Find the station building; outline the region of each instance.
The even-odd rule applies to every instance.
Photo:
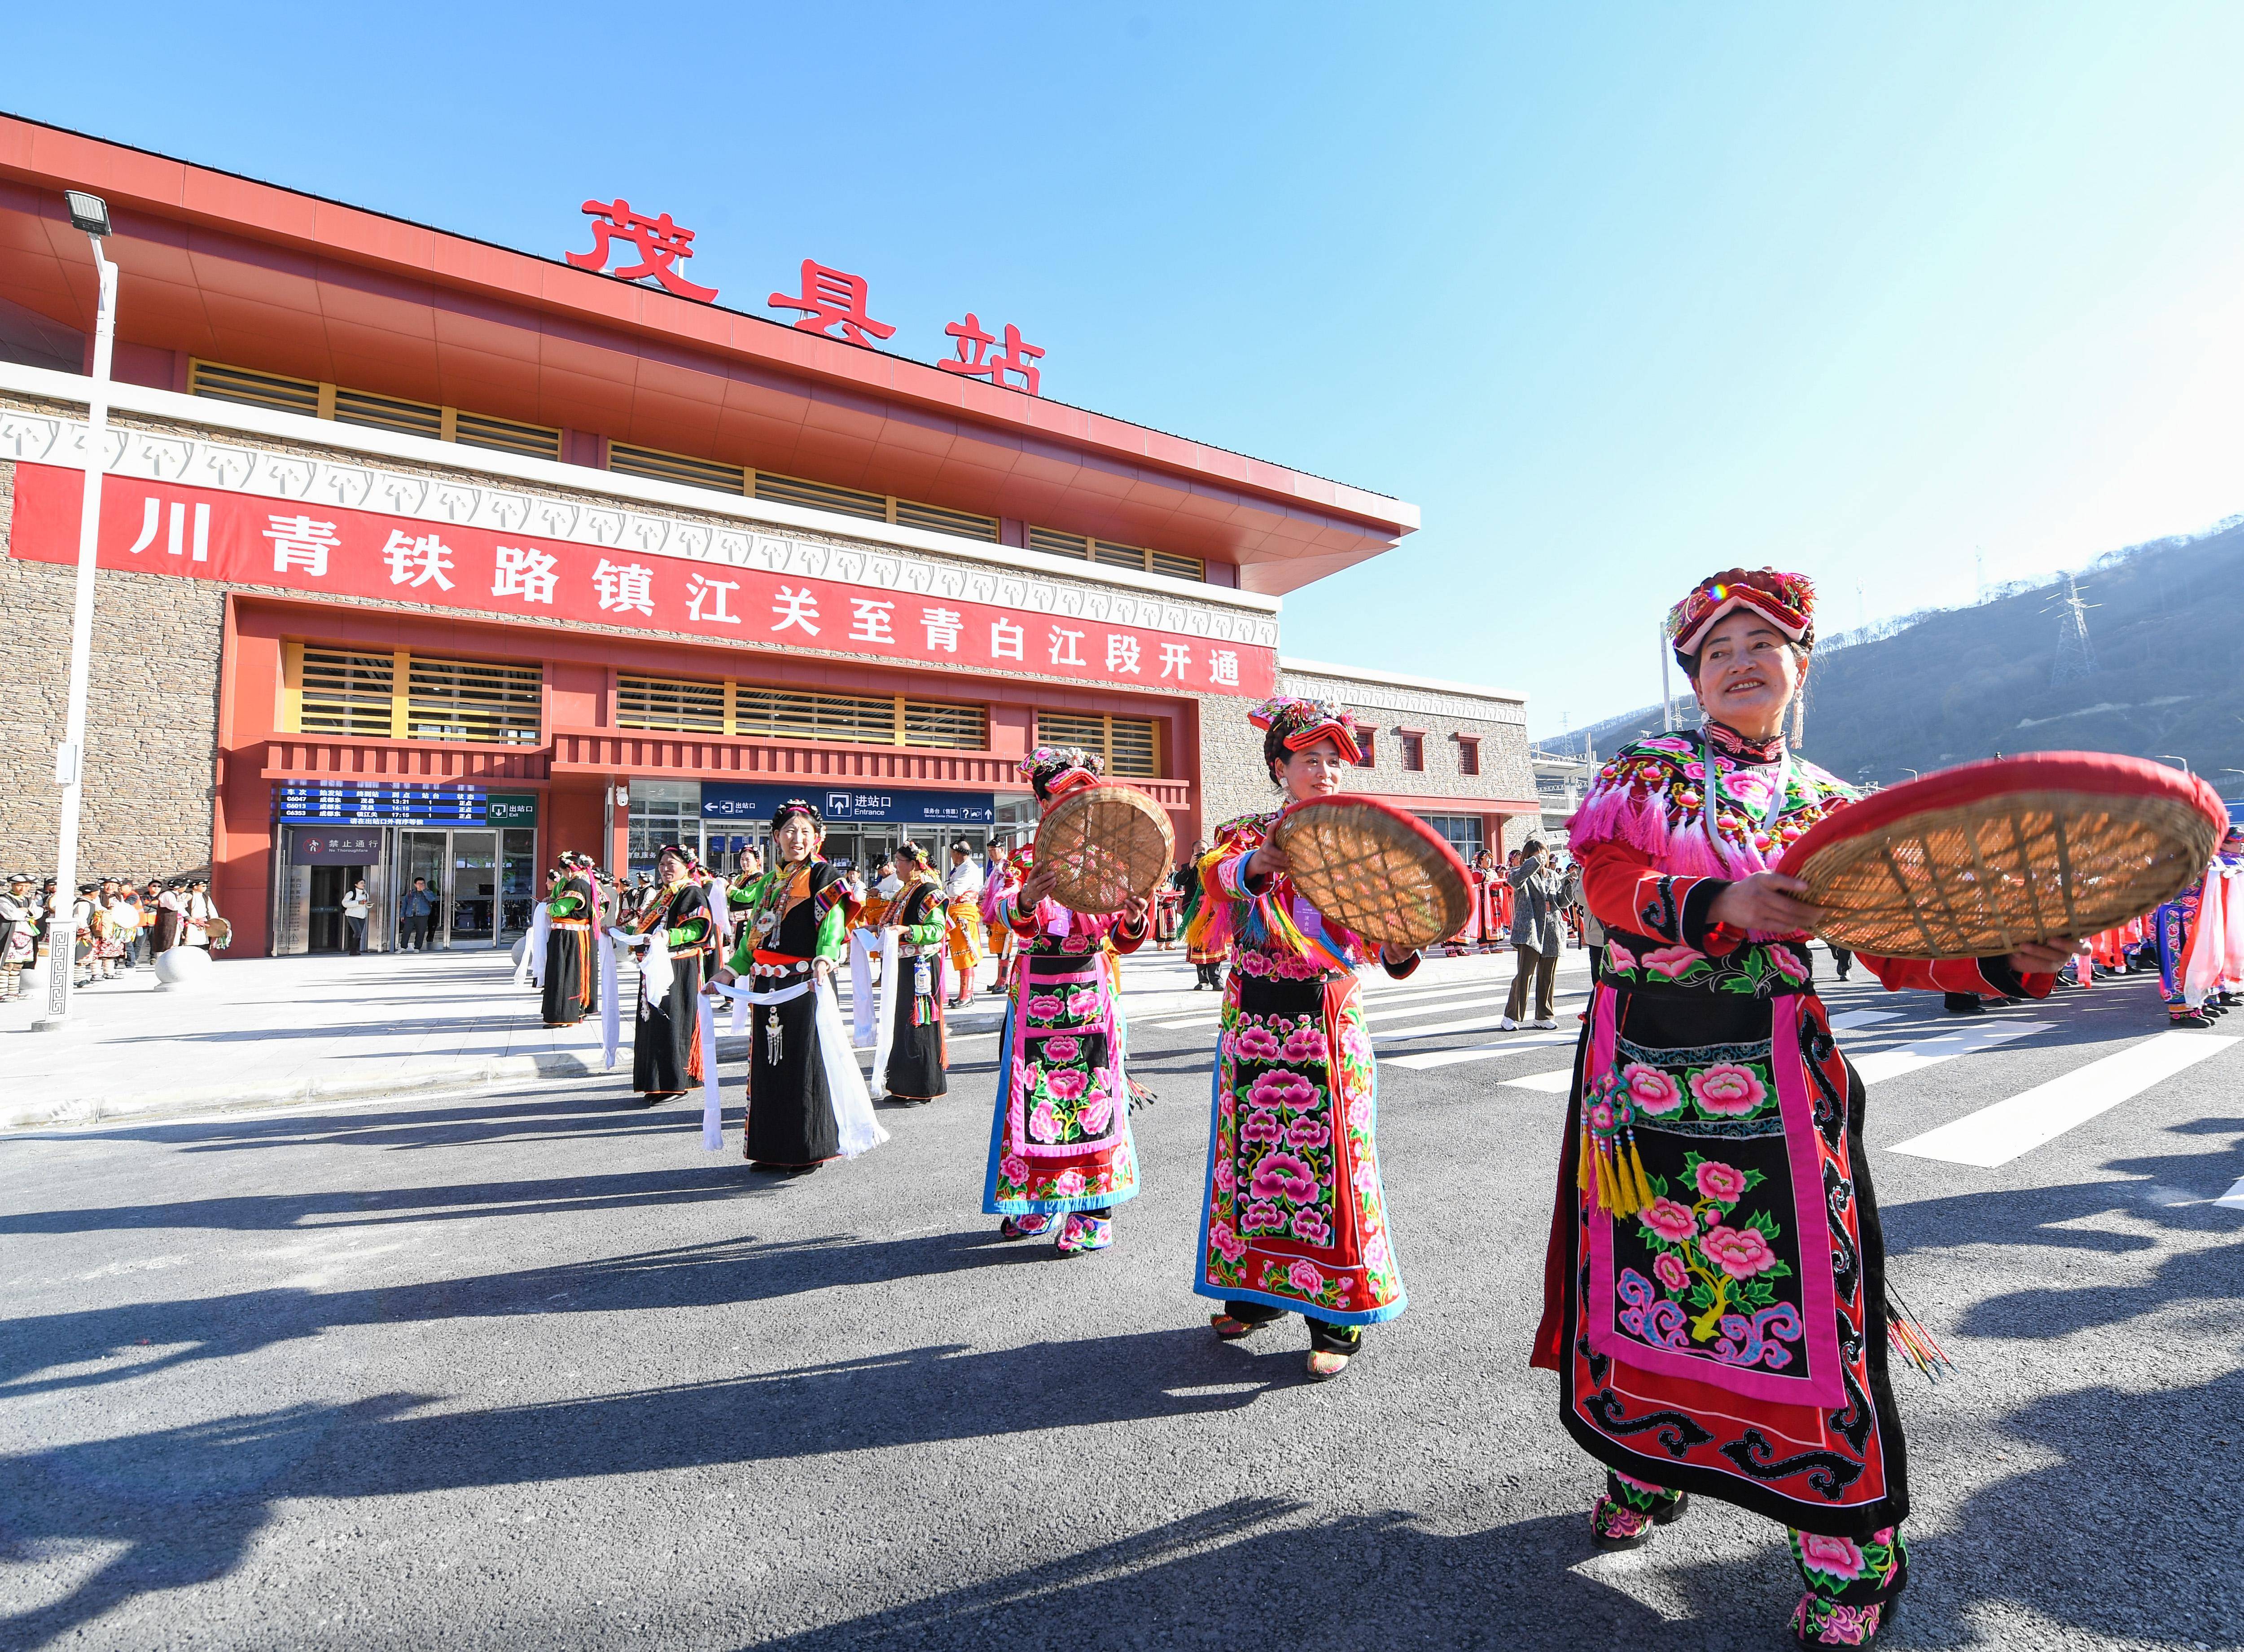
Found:
[[[1037,742],[1086,745],[1169,810],[1180,846],[1272,797],[1245,709],[1278,687],[1330,695],[1356,709],[1370,745],[1362,790],[1424,815],[1463,850],[1518,840],[1539,816],[1517,695],[1280,657],[1282,597],[1396,546],[1419,521],[1408,504],[821,332],[35,123],[0,116],[0,860],[43,870],[55,853],[51,752],[62,729],[96,299],[92,261],[62,201],[66,187],[105,197],[121,281],[101,523],[81,867],[137,877],[207,874],[241,956],[335,948],[341,891],[365,877],[383,943],[398,893],[420,877],[436,891],[443,944],[499,944],[520,931],[554,857],[577,850],[618,870],[650,868],[655,844],[681,838],[727,868],[783,797],[809,796],[829,820],[829,854],[866,859],[905,835],[938,846],[1024,835],[1034,810],[1014,765]]]

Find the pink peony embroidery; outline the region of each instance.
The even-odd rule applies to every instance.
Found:
[[[1051,1063],[1066,1064],[1074,1062],[1081,1053],[1080,1041],[1077,1038],[1062,1036],[1044,1040],[1043,1050],[1045,1060]]]
[[[1294,1031],[1286,1039],[1282,1053],[1285,1060],[1298,1065],[1323,1065],[1327,1053],[1327,1043],[1321,1029],[1312,1024],[1304,1024]]]
[[[1240,1131],[1240,1141],[1263,1143],[1274,1146],[1283,1140],[1284,1133],[1278,1116],[1274,1111],[1256,1110],[1250,1113]]]
[[[1030,1171],[1030,1167],[1027,1161],[1017,1154],[1008,1154],[1001,1161],[1001,1169],[1004,1181],[1014,1183],[1024,1181]]]
[[[1667,1073],[1641,1063],[1631,1063],[1622,1073],[1632,1100],[1638,1109],[1650,1116],[1661,1116],[1678,1109],[1682,1099],[1680,1088]]]
[[[1312,1209],[1302,1209],[1294,1214],[1289,1225],[1294,1236],[1303,1242],[1321,1246],[1328,1245],[1333,1230],[1319,1213]]]
[[[1315,1105],[1318,1099],[1317,1090],[1308,1080],[1295,1074],[1281,1071],[1272,1071],[1260,1075],[1250,1088],[1247,1098],[1250,1106],[1258,1107],[1281,1107],[1295,1110],[1304,1110]]]
[[[1246,1254],[1247,1247],[1227,1223],[1214,1223],[1210,1226],[1209,1239],[1211,1246],[1231,1262],[1236,1263]]]
[[[1046,1070],[1044,1075],[1045,1087],[1050,1094],[1064,1101],[1072,1101],[1082,1096],[1089,1087],[1089,1075],[1078,1069]]]
[[[1087,1135],[1098,1135],[1105,1132],[1113,1111],[1113,1099],[1105,1092],[1094,1091],[1078,1112],[1078,1127]]]
[[[1630,949],[1608,938],[1607,946],[1607,961],[1610,967],[1622,971],[1633,971],[1639,965],[1638,956]]]
[[[1853,1581],[1861,1578],[1869,1566],[1865,1555],[1854,1540],[1843,1536],[1823,1535],[1802,1532],[1799,1536],[1800,1550],[1803,1567],[1838,1580]]]
[[[1295,1260],[1288,1271],[1287,1277],[1296,1290],[1307,1295],[1315,1295],[1322,1290],[1324,1283],[1323,1276],[1315,1267],[1304,1260]]]
[[[1682,1293],[1688,1287],[1688,1274],[1684,1265],[1672,1252],[1662,1252],[1655,1258],[1653,1265],[1655,1275],[1670,1291]]]
[[[1707,1112],[1727,1116],[1746,1115],[1757,1108],[1767,1097],[1767,1088],[1751,1068],[1730,1063],[1716,1063],[1689,1077],[1689,1089],[1700,1106]]]
[[[1058,1140],[1062,1127],[1058,1114],[1048,1100],[1039,1102],[1029,1119],[1029,1133],[1034,1140],[1049,1142]]]
[[[1234,1036],[1233,1046],[1234,1053],[1240,1060],[1263,1062],[1276,1061],[1282,1054],[1282,1046],[1264,1026],[1250,1024],[1240,1028]]]
[[[1366,1241],[1362,1248],[1362,1258],[1366,1267],[1375,1270],[1383,1268],[1387,1263],[1389,1253],[1388,1242],[1383,1234],[1375,1234]]]
[[[1236,1170],[1231,1159],[1227,1156],[1218,1161],[1213,1177],[1216,1187],[1227,1192],[1236,1188]]]
[[[1346,1109],[1346,1123],[1351,1130],[1361,1132],[1369,1128],[1371,1122],[1372,1109],[1369,1100],[1362,1096],[1349,1100]]]
[[[1265,1155],[1254,1168],[1249,1184],[1255,1197],[1267,1199],[1284,1197],[1295,1204],[1305,1203],[1315,1194],[1317,1184],[1309,1166],[1296,1155],[1283,1152],[1274,1152]]]
[[[1078,988],[1070,992],[1067,998],[1067,1007],[1070,1013],[1079,1019],[1090,1018],[1097,1013],[1099,1006],[1098,993],[1095,988]]]
[[[1025,1009],[1029,1018],[1037,1020],[1052,1020],[1060,1015],[1064,1006],[1058,997],[1049,994],[1038,994],[1027,999]]]
[[[1768,949],[1768,956],[1779,972],[1793,981],[1804,981],[1809,978],[1809,969],[1788,947],[1773,946]]]
[[[1696,1184],[1700,1195],[1727,1206],[1736,1203],[1746,1189],[1747,1178],[1744,1173],[1734,1167],[1720,1161],[1706,1161],[1698,1165],[1695,1175]]]
[[[1779,1259],[1758,1229],[1717,1226],[1707,1230],[1698,1242],[1704,1256],[1734,1279],[1744,1281],[1775,1265]]]
[[[1287,1127],[1286,1138],[1288,1144],[1297,1148],[1311,1149],[1325,1146],[1331,1139],[1330,1130],[1322,1121],[1310,1115],[1303,1114],[1293,1118]]]
[[[1359,1191],[1369,1193],[1377,1188],[1377,1176],[1375,1166],[1368,1161],[1359,1160],[1355,1164],[1351,1178],[1351,1185]]]
[[[1052,1195],[1058,1197],[1073,1197],[1084,1194],[1086,1186],[1085,1175],[1081,1170],[1071,1168],[1061,1172],[1053,1178],[1051,1184]]]
[[[1672,1199],[1663,1196],[1655,1199],[1651,1205],[1639,1213],[1639,1219],[1642,1225],[1654,1234],[1672,1242],[1679,1242],[1690,1237],[1696,1229],[1696,1218],[1691,1209]]]
[[[1257,1230],[1283,1230],[1286,1225],[1286,1214],[1277,1204],[1266,1201],[1260,1201],[1248,1205],[1243,1217],[1244,1226]]]
[[[1690,967],[1704,960],[1704,954],[1687,945],[1673,944],[1645,955],[1639,959],[1642,966],[1652,972],[1673,979],[1680,978]]]
[[[1609,1101],[1600,1100],[1592,1104],[1589,1112],[1589,1121],[1593,1128],[1601,1134],[1612,1132],[1614,1121],[1614,1112]]]

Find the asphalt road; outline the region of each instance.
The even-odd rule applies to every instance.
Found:
[[[1529,1041],[1496,1056],[1406,1067],[1391,1059],[1497,1043],[1485,1030],[1420,1032],[1493,1012],[1455,985],[1381,999],[1382,1155],[1411,1306],[1337,1384],[1305,1385],[1300,1325],[1240,1346],[1216,1344],[1189,1282],[1207,1128],[1207,1028],[1137,1025],[1132,1046],[1159,1104],[1136,1115],[1147,1191],[1121,1213],[1115,1249],[1078,1260],[998,1241],[978,1209],[995,1039],[962,1040],[950,1099],[885,1119],[896,1139],[864,1159],[777,1186],[744,1174],[735,1112],[723,1155],[705,1154],[688,1110],[626,1111],[618,1081],[4,1139],[0,1154],[0,1646],[98,1648],[1122,1647],[1778,1647],[1797,1588],[1773,1526],[1708,1503],[1636,1554],[1595,1555],[1584,1518],[1599,1477],[1556,1425],[1554,1378],[1527,1369],[1564,1096],[1511,1081],[1564,1066],[1566,1048]],[[2243,1060],[2232,1044],[1991,1168],[1891,1149],[2101,1059],[2119,1089],[2158,1030],[2149,989],[2132,982],[1974,1022],[2024,1033],[1941,1060],[1939,1000],[1837,986],[1834,1011],[1896,1013],[1842,1036],[1857,1060],[1881,1056],[1869,1132],[1897,1282],[1960,1362],[1939,1387],[1901,1375],[1915,1486],[1910,1605],[1890,1644],[2033,1649],[2234,1646],[2244,1633],[2242,1195]]]

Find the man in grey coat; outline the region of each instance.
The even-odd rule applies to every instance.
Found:
[[[1543,843],[1531,839],[1525,845],[1521,864],[1508,875],[1514,895],[1514,912],[1510,938],[1518,954],[1517,968],[1499,1028],[1512,1031],[1522,1026],[1531,980],[1535,989],[1537,1015],[1530,1026],[1540,1029],[1555,1028],[1555,975],[1564,942],[1560,915],[1563,879],[1547,863]]]

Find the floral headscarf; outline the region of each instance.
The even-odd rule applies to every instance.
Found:
[[[1721,617],[1740,608],[1749,608],[1775,626],[1789,640],[1811,648],[1815,639],[1815,587],[1807,576],[1764,568],[1757,570],[1731,569],[1704,579],[1669,614],[1664,626],[1677,658],[1689,669],[1708,632]]]

